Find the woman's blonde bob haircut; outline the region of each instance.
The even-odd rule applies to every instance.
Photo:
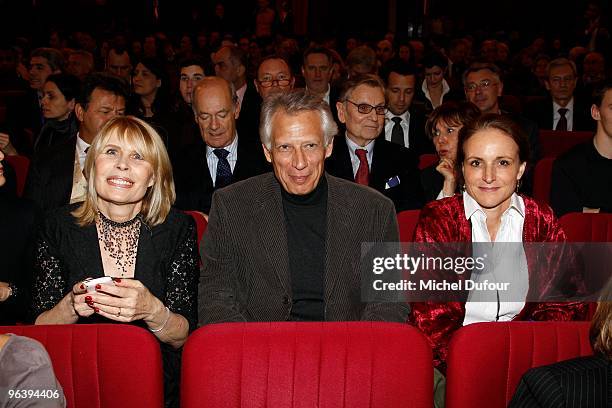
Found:
[[[590,336],[591,344],[595,353],[603,356],[612,359],[612,279],[610,279],[601,294],[595,314],[591,322],[590,331]]]
[[[84,203],[72,213],[79,225],[84,226],[93,223],[96,219],[98,211],[98,198],[95,186],[96,159],[102,152],[111,137],[116,136],[119,141],[130,145],[143,156],[144,160],[152,165],[154,182],[152,186],[148,188],[142,200],[141,214],[144,222],[150,226],[154,226],[164,222],[176,198],[171,164],[164,143],[156,131],[149,125],[143,121],[133,116],[117,116],[106,123],[96,136],[87,153],[83,172],[87,182],[87,193]]]

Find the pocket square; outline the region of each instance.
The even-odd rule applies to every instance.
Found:
[[[387,181],[385,185],[385,189],[389,189],[397,186],[400,184],[400,180],[399,176],[395,176],[393,177],[392,177],[388,180]]]

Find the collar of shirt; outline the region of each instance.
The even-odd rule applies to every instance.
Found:
[[[87,153],[84,151],[91,146],[82,139],[80,138],[79,133],[77,133],[76,146],[76,150],[78,153],[79,160],[79,164],[81,167],[81,169],[84,169],[84,164]]]
[[[358,145],[354,142],[346,135],[345,137],[350,156],[353,169],[353,174],[356,173],[360,163],[359,159],[355,152],[358,149],[365,149],[367,152],[368,167],[371,169],[373,154],[374,140],[370,141],[367,145],[362,147]]]
[[[502,214],[500,227],[495,238],[495,242],[522,242],[522,235],[525,213],[524,200],[515,193],[512,194],[509,208]],[[471,221],[472,227],[472,242],[491,242],[490,237],[486,223],[486,214],[479,204],[466,192],[463,192],[464,211],[466,218]]]
[[[400,115],[394,115],[389,109],[385,115],[385,123],[384,136],[387,141],[391,141],[392,134],[392,130],[395,123],[392,119],[395,117],[399,117],[403,120],[399,123],[404,132],[404,146],[408,148],[409,146],[409,134],[410,118],[410,114],[409,110]]]
[[[206,145],[206,157],[207,163],[212,180],[214,186],[216,179],[216,174],[218,161],[218,157],[214,153],[215,148]],[[232,142],[228,145],[222,148],[228,151],[229,153],[227,157],[228,162],[230,165],[233,174],[237,160],[237,155],[238,137],[237,132]]]
[[[561,116],[558,111],[560,108],[564,108],[568,109],[565,115],[567,122],[567,130],[573,130],[573,120],[574,100],[573,96],[569,102],[568,102],[567,106],[563,107],[558,104],[553,100],[553,128],[554,130]]]
[[[465,216],[469,220],[474,214],[479,211],[486,215],[484,211],[481,206],[477,203],[475,199],[470,196],[465,190],[463,193],[463,200]],[[512,194],[509,208],[503,213],[505,214],[512,210],[517,211],[524,219],[525,213],[525,208],[523,200],[515,193]]]
[[[329,83],[327,89],[327,90],[324,96],[323,95],[323,100],[328,103],[329,106],[330,104],[330,95],[331,87]],[[308,87],[306,85],[306,91],[308,91]]]
[[[445,79],[443,77],[442,84],[443,89],[441,99],[441,101],[439,102],[443,103],[444,96],[449,92],[450,92],[450,87]],[[431,99],[429,91],[427,87],[426,80],[423,80],[422,84],[421,89],[427,99],[431,102]]]
[[[238,103],[241,108],[242,102],[247,88],[247,84],[245,81],[245,83],[243,86],[236,90],[236,94],[238,99]]]

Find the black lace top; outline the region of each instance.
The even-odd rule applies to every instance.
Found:
[[[197,245],[195,225],[191,217],[173,209],[162,224],[149,228],[144,222],[141,227],[136,258],[134,278],[140,281],[173,312],[184,316],[190,324],[190,331],[196,329],[197,319],[197,295],[199,274],[198,267],[199,257]],[[38,236],[36,247],[34,281],[32,300],[32,308],[34,318],[41,313],[54,307],[72,288],[76,283],[88,277],[96,278],[104,276],[95,223],[85,227],[78,226],[70,213],[77,205],[71,205],[52,212],[45,221]],[[80,318],[78,323],[110,322],[97,314],[89,318]]]

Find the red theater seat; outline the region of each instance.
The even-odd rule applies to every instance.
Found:
[[[533,192],[533,197],[550,205],[551,182],[552,174],[552,170],[555,158],[551,157],[545,157],[537,162],[534,173]]]
[[[584,131],[565,131],[539,130],[539,138],[541,146],[541,157],[556,157],[567,151],[576,145],[592,139],[594,135],[594,132]]]
[[[162,365],[159,346],[155,337],[142,328],[128,325],[101,324],[97,325],[4,326],[0,326],[0,333],[12,333],[36,339],[44,345],[51,358],[55,373],[64,391],[68,407],[88,407],[105,408],[128,407],[163,407]]]
[[[446,408],[505,408],[513,395],[522,375],[531,368],[581,356],[591,355],[592,351],[589,341],[589,322],[496,322],[492,323],[479,323],[466,326],[457,331],[454,335],[449,346],[446,395]]]
[[[248,408],[254,407],[387,408],[431,407],[433,383],[432,354],[427,342],[420,332],[409,325],[377,322],[335,322],[315,323],[274,322],[270,323],[235,323],[211,325],[200,328],[190,336],[184,348],[182,363],[181,408],[207,407]]]
[[[401,212],[397,214],[397,219],[398,221],[400,238],[401,242],[412,242],[414,233],[419,220],[420,210],[407,210]]]
[[[434,164],[439,162],[439,158],[437,154],[423,154],[419,156],[419,162],[418,167],[421,171],[422,170]]]
[[[567,235],[569,241],[574,242],[612,242],[612,214],[608,213],[570,213],[562,216],[559,221]]]
[[[27,157],[19,155],[12,156],[5,156],[5,159],[11,166],[15,170],[17,186],[17,194],[20,198],[22,196],[26,181],[29,169],[30,161]]]

